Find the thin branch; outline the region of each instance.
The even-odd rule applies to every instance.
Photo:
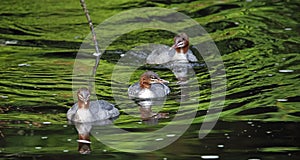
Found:
[[[96,56],[96,61],[94,66],[93,68],[92,77],[93,79],[96,74],[96,71],[100,61],[100,55],[101,55],[98,44],[96,37],[96,33],[95,33],[91,18],[90,17],[89,13],[88,11],[84,0],[80,0],[81,4],[82,7],[85,13],[85,15],[87,19],[89,26],[90,29],[93,37],[92,37],[94,44],[94,45],[96,52],[94,55]]]

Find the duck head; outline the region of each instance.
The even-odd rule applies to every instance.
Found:
[[[89,107],[90,97],[90,93],[89,89],[85,88],[80,88],[77,93],[78,98],[78,102],[79,108],[87,108]]]
[[[187,53],[189,46],[189,38],[187,34],[185,33],[181,33],[177,35],[174,38],[174,43],[172,47],[173,48],[175,49],[177,53],[185,53],[183,54]]]
[[[147,88],[147,89],[151,88],[151,84],[157,83],[161,83],[161,84],[165,83],[169,83],[169,81],[164,80],[160,78],[157,74],[151,71],[148,71],[146,72],[141,75],[139,83],[140,83],[140,87],[143,88]]]

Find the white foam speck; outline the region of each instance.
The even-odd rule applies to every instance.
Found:
[[[222,144],[217,145],[218,148],[224,148],[224,145]]]
[[[170,137],[175,137],[175,134],[168,134],[165,136]]]
[[[286,99],[277,99],[278,102],[285,102],[289,100]]]
[[[291,73],[295,71],[293,70],[279,70],[279,72],[284,73]]]
[[[27,67],[32,65],[25,63],[21,63],[23,64],[18,64],[19,67]]]
[[[162,138],[159,138],[155,139],[155,141],[162,141],[164,139]]]
[[[2,94],[1,98],[5,99],[9,97],[7,96],[3,96]]]
[[[217,155],[205,155],[200,157],[203,159],[219,159],[219,156]]]

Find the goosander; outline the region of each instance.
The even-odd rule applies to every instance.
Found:
[[[119,115],[119,109],[115,108],[113,104],[108,103],[107,101],[101,100],[94,101],[90,101],[90,93],[89,89],[85,88],[82,88],[77,91],[78,102],[76,103],[68,110],[67,115],[68,120],[75,122],[85,123],[86,122],[92,122],[104,120],[116,117]]]
[[[155,73],[151,71],[147,71],[140,76],[140,80],[128,88],[128,93],[129,97],[136,98],[146,99],[155,98],[165,97],[166,95],[170,93],[170,88],[163,83],[170,83],[167,81],[162,79]]]
[[[162,64],[170,62],[178,61],[181,62],[197,62],[197,59],[193,54],[191,50],[189,50],[189,38],[187,34],[185,33],[180,33],[174,37],[174,43],[172,47],[165,46],[159,47],[153,50],[146,60],[146,63],[151,64]]]

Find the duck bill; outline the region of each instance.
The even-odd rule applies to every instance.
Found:
[[[156,82],[161,83],[163,84],[164,83],[169,83],[169,81],[162,79],[158,79],[159,80]]]
[[[84,101],[84,104],[87,105],[88,103],[88,101]]]
[[[176,41],[170,49],[175,48],[173,49],[180,48],[184,47],[184,41]]]

